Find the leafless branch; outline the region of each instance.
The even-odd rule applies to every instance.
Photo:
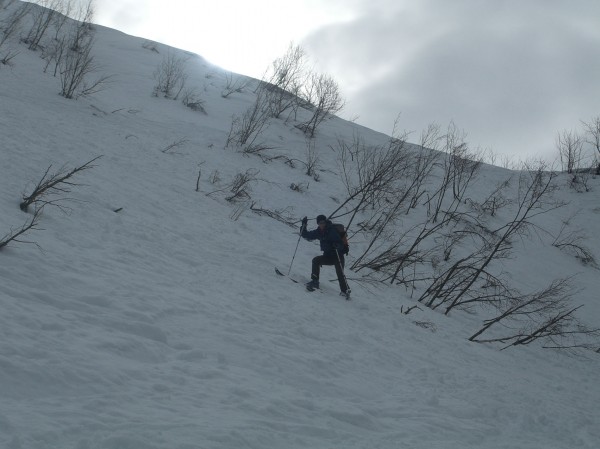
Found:
[[[564,222],[560,230],[558,235],[553,242],[552,245],[572,255],[578,259],[584,264],[593,266],[594,268],[598,268],[598,265],[594,256],[590,249],[585,246],[584,242],[586,238],[581,232],[573,231],[567,231],[568,222]]]
[[[163,149],[160,151],[163,153],[172,153],[176,151],[173,151],[183,146],[190,141],[186,138],[182,138],[178,140],[173,142]]]
[[[21,241],[21,237],[27,233],[32,230],[39,230],[39,221],[43,207],[39,207],[34,213],[30,220],[22,226],[16,230],[12,230],[0,239],[0,251],[5,247],[12,242],[29,243],[36,243],[22,240]]]
[[[255,206],[256,202],[252,202],[250,206],[250,210],[259,215],[267,216],[283,223],[293,228],[297,228],[297,221],[289,212],[288,208],[276,210],[273,211]]]
[[[232,72],[227,72],[225,76],[226,80],[226,87],[222,90],[221,95],[224,98],[228,98],[231,94],[236,93],[240,93],[252,83],[253,79],[245,76],[234,75]]]
[[[26,212],[31,204],[44,205],[54,205],[60,207],[60,201],[66,200],[63,197],[56,200],[48,199],[51,195],[60,195],[70,193],[72,187],[80,185],[71,181],[71,178],[76,174],[88,169],[95,167],[94,162],[103,156],[98,156],[84,164],[68,171],[63,167],[53,174],[49,174],[52,166],[48,167],[43,175],[34,188],[31,194],[23,196],[23,200],[20,204],[20,209]]]
[[[162,95],[166,98],[172,98],[176,100],[185,86],[188,76],[186,70],[187,59],[179,56],[172,51],[168,51],[157,68],[154,73],[154,78],[157,83],[154,88],[154,96]]]

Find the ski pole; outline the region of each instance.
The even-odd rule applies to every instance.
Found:
[[[351,291],[346,277],[344,271],[344,267],[341,262],[341,259],[339,255],[339,251],[336,249],[335,248],[336,257],[337,255],[338,262],[342,271],[342,275],[346,286],[347,292],[350,293]]]
[[[302,237],[301,233],[297,242],[296,248],[293,255],[288,272],[288,276],[290,275],[292,266],[294,261],[299,244]]]

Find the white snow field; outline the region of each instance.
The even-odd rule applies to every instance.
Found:
[[[313,142],[319,156],[319,182],[306,175],[302,163],[286,164],[285,159],[306,160],[306,137],[292,122],[273,118],[261,136],[273,161],[242,154],[235,146],[225,147],[234,114],[239,116],[254,103],[256,83],[225,98],[221,95],[230,74],[196,56],[157,43],[155,52],[142,39],[97,26],[93,55],[100,68],[89,76],[113,75],[105,90],[72,100],[60,96],[60,82],[37,52],[14,40],[0,48],[19,52],[8,65],[0,65],[0,236],[5,238],[33,218],[35,207],[23,213],[18,205],[45,173],[77,167],[101,155],[89,169],[77,174],[41,213],[38,226],[0,249],[0,447],[10,449],[469,449],[596,449],[600,447],[600,412],[599,355],[592,350],[568,351],[544,348],[544,340],[504,349],[502,343],[475,343],[467,340],[494,311],[478,308],[445,314],[416,302],[425,288],[361,282],[362,274],[346,270],[352,290],[351,302],[339,297],[333,267],[323,267],[322,291],[311,293],[273,270],[291,271],[293,278],[309,279],[311,258],[320,253],[317,243],[298,240],[298,229],[249,208],[283,212],[294,221],[335,211],[347,194],[340,175],[336,142],[358,135],[368,144],[383,144],[388,137],[332,116],[319,127]],[[555,196],[567,205],[538,218],[545,229],[514,239],[512,256],[494,266],[521,292],[537,291],[560,277],[574,276],[573,306],[583,305],[576,315],[591,328],[600,327],[599,270],[548,244],[566,219],[589,238],[582,242],[597,258],[600,254],[600,178],[589,179],[590,192],[579,193],[569,187],[567,174],[558,174]],[[187,58],[187,85],[197,89],[207,113],[195,112],[178,101],[152,96],[156,68],[168,53]],[[484,164],[472,187],[475,196],[517,172]],[[248,199],[235,203],[226,200],[233,178],[241,172],[254,177]],[[367,241],[354,232],[347,267],[357,258]],[[422,204],[402,220],[404,230],[415,224],[426,209]],[[500,227],[512,217],[514,206],[508,206],[489,222]],[[20,2],[0,11],[0,20]],[[303,186],[302,193],[289,188],[292,183]]]

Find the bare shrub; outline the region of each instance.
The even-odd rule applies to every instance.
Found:
[[[359,135],[354,135],[352,143],[338,141],[339,164],[348,196],[331,215],[335,216],[344,208],[346,215],[350,215],[347,226],[348,230],[357,216],[362,215],[363,219],[358,225],[366,241],[363,251],[359,254],[350,268],[357,271],[367,268],[377,273],[393,262],[389,259],[395,259],[395,249],[398,243],[395,238],[396,225],[409,205],[415,182],[410,175],[414,154],[406,148],[405,134],[398,136],[392,136],[387,145],[374,147],[366,146]]]
[[[595,170],[595,166],[594,168],[592,163],[586,166],[580,165],[574,172],[571,177],[569,186],[580,193],[587,192],[591,191],[591,182],[592,176]]]
[[[408,309],[404,310],[404,306],[401,306],[400,311],[400,313],[406,315],[410,314],[413,310],[422,310],[421,308],[416,305],[411,306],[406,308]]]
[[[253,106],[246,110],[241,117],[233,115],[232,122],[225,147],[228,147],[233,144],[238,146],[247,145],[252,146],[267,126],[269,116],[265,97],[263,92],[259,91]]]
[[[0,22],[0,48],[7,42],[13,38],[14,38],[20,29],[23,18],[28,14],[31,8],[32,4],[30,3],[23,3],[13,11],[10,15]]]
[[[63,28],[71,16],[74,15],[77,21],[81,18],[77,16],[82,6],[80,3],[74,4],[74,0],[61,0],[56,2],[56,8],[57,14],[53,15],[54,39],[56,41],[63,32]],[[90,9],[90,13],[93,14],[93,7],[91,1],[87,7]],[[91,14],[87,23],[91,23]]]
[[[254,201],[250,206],[250,210],[255,213],[262,216],[267,216],[283,223],[291,227],[296,228],[297,221],[291,214],[288,208],[272,210],[265,209],[260,207],[257,207]]]
[[[557,150],[558,149],[563,170],[567,172],[570,176],[569,186],[579,192],[586,192],[590,190],[589,182],[591,174],[599,169],[598,167],[593,167],[594,162],[586,154],[585,149],[587,144],[597,149],[596,145],[600,145],[600,135],[596,136],[596,126],[600,127],[600,123],[596,123],[592,122],[588,123],[583,122],[586,134],[582,136],[578,133],[573,131],[564,131],[558,134],[556,141]]]
[[[384,173],[394,167],[390,182],[376,184],[378,195],[366,199],[370,209],[375,211],[368,220],[362,222],[363,233],[368,236],[368,244],[365,250],[355,261],[352,268],[358,270],[369,269],[382,281],[405,284],[423,281],[423,275],[417,272],[417,267],[436,259],[435,253],[443,253],[443,260],[448,259],[453,247],[459,244],[461,235],[450,232],[451,238],[443,234],[444,229],[464,219],[459,209],[464,202],[465,193],[476,174],[478,163],[474,161],[464,161],[469,154],[456,133],[456,128],[451,126],[445,136],[440,135],[439,127],[432,125],[422,134],[420,146],[415,150],[405,149],[406,135],[390,140],[390,149],[397,151],[393,154],[396,159],[383,159],[377,164]],[[428,208],[425,220],[399,233],[398,228],[401,218],[427,196],[428,200],[424,203]],[[430,182],[436,166],[440,172],[438,188]],[[460,158],[452,149],[461,148]],[[376,151],[377,158],[386,154],[381,151]],[[440,165],[439,161],[444,149],[446,153]],[[369,170],[365,173],[375,173],[380,170],[373,171]],[[453,195],[446,195],[451,190]]]
[[[586,265],[590,265],[596,268],[598,267],[596,260],[591,250],[585,246],[586,236],[580,231],[568,231],[569,221],[565,221],[562,225],[560,231],[553,241],[552,245],[560,250],[572,255]]]
[[[304,99],[311,107],[312,116],[305,122],[296,126],[300,130],[310,137],[314,137],[317,127],[328,117],[335,114],[343,109],[345,103],[342,97],[337,82],[329,75],[313,73],[309,78],[306,86],[303,91]]]
[[[27,33],[22,39],[23,42],[27,44],[29,50],[36,50],[38,49],[43,38],[50,26],[55,21],[55,17],[59,15],[58,9],[59,10],[64,0],[36,0],[35,3],[38,6],[31,9],[33,19],[31,27]]]
[[[352,224],[355,216],[360,212],[369,209],[377,211],[390,200],[395,204],[403,201],[407,197],[400,192],[401,188],[397,183],[402,182],[409,165],[409,156],[405,146],[405,140],[406,134],[391,137],[387,145],[371,147],[365,145],[361,137],[355,134],[351,143],[338,139],[337,147],[338,157],[342,179],[346,189],[347,197],[331,215],[334,216],[343,209],[347,209],[346,213],[351,215],[348,227]]]
[[[470,153],[464,141],[464,135],[452,123],[443,136],[438,125],[432,124],[421,134],[420,145],[414,146],[406,144],[407,133],[397,133],[398,120],[387,146],[368,148],[357,135],[351,143],[339,141],[337,150],[340,155],[341,174],[349,196],[332,215],[336,214],[343,208],[350,216],[349,224],[360,214],[361,220],[357,225],[364,240],[362,251],[355,259],[350,268],[356,272],[363,271],[363,278],[405,285],[428,282],[432,280],[428,265],[433,264],[436,270],[442,272],[443,266],[453,263],[450,256],[472,232],[479,232],[477,218],[465,210],[466,195],[478,173],[481,157],[479,153]],[[413,212],[421,215],[423,220],[407,228],[402,225],[404,216],[416,209],[421,204],[428,208]]]
[[[457,307],[470,307],[474,304],[501,304],[513,296],[512,289],[501,278],[490,271],[493,262],[510,254],[513,237],[527,235],[535,226],[530,219],[536,216],[543,215],[563,205],[551,199],[551,194],[554,189],[555,174],[545,171],[545,165],[540,163],[537,167],[522,171],[520,178],[516,211],[512,219],[502,227],[487,232],[475,223],[468,235],[480,242],[475,250],[455,262],[439,274],[418,300],[434,309],[444,304],[446,314]],[[476,287],[479,280],[483,280],[483,291]]]
[[[494,190],[488,195],[486,199],[481,202],[476,202],[469,198],[466,199],[466,203],[481,216],[487,214],[490,216],[494,217],[499,210],[509,205],[513,202],[507,195],[506,191],[510,186],[512,177],[497,184]]]
[[[569,174],[573,173],[580,163],[582,155],[583,141],[577,132],[564,130],[562,133],[558,133],[556,140],[556,146],[558,150],[563,170]]]
[[[595,171],[597,175],[600,175],[600,115],[592,119],[588,122],[582,122],[584,126],[585,134],[584,141],[592,146],[595,154],[595,159],[596,169]]]
[[[205,102],[197,92],[193,89],[184,89],[182,96],[182,103],[186,106],[194,111],[199,112],[206,114],[207,113],[204,107]]]
[[[302,183],[291,183],[290,185],[290,189],[297,192],[301,193],[305,193],[308,189],[309,187],[309,183],[305,183],[301,182]]]
[[[161,95],[166,98],[171,98],[176,100],[184,87],[188,76],[186,70],[187,59],[179,56],[174,52],[169,50],[155,71],[153,75],[157,83],[154,88],[153,95],[157,96]]]
[[[175,153],[178,149],[182,147],[189,142],[189,139],[185,138],[181,138],[171,143],[161,150],[162,153]]]
[[[250,194],[252,189],[252,185],[256,180],[257,176],[259,172],[253,169],[248,169],[246,172],[237,174],[234,179],[230,184],[228,188],[232,194],[225,199],[228,201],[233,202],[250,199]]]
[[[149,50],[156,53],[160,53],[158,49],[158,46],[156,42],[148,40],[147,40],[142,44],[142,48]]]
[[[63,210],[66,210],[61,203],[69,199],[62,196],[71,192],[71,188],[80,184],[73,182],[71,178],[77,174],[94,167],[93,163],[103,156],[97,156],[84,164],[69,170],[67,170],[64,166],[55,173],[50,174],[51,166],[48,167],[42,177],[38,182],[29,195],[24,195],[20,205],[20,209],[26,212],[31,205],[35,204],[37,209],[47,205],[53,205],[58,207]]]
[[[75,3],[76,7],[73,10],[73,18],[76,23],[71,28],[70,34],[71,36],[70,40],[71,42],[70,48],[73,50],[78,50],[83,45],[90,35],[94,34],[93,20],[95,12],[94,7],[94,0],[88,0],[86,3],[80,2]]]
[[[221,95],[224,98],[228,98],[231,94],[236,93],[240,93],[252,83],[253,79],[245,76],[235,75],[231,72],[227,72],[225,76],[226,82],[226,87],[222,90]]]
[[[477,174],[481,164],[481,157],[475,153],[470,152],[468,146],[465,141],[466,135],[464,131],[458,129],[452,121],[448,127],[446,134],[443,136],[444,144],[443,151],[445,155],[443,162],[443,177],[438,189],[428,202],[430,213],[433,217],[433,223],[437,222],[439,215],[446,200],[447,193],[452,189],[452,193],[454,200],[463,201],[468,187]]]
[[[283,113],[291,109],[295,110],[298,106],[300,93],[304,84],[306,75],[306,53],[300,46],[290,43],[287,51],[281,58],[277,58],[273,63],[267,75],[258,87],[263,90],[266,96],[271,116],[278,119]]]
[[[207,196],[211,196],[218,193],[227,192],[230,194],[224,198],[225,200],[232,203],[249,200],[251,198],[250,194],[252,190],[252,185],[258,180],[257,177],[260,171],[253,169],[249,169],[243,173],[241,172],[237,174],[232,181],[223,188],[207,193]],[[214,172],[213,173],[211,182],[214,184],[219,181],[215,177],[219,174]]]
[[[262,161],[266,163],[278,158],[278,156],[269,156],[267,152],[274,149],[274,147],[267,145],[263,143],[254,143],[250,145],[241,146],[238,151],[245,156],[256,156],[260,157]]]
[[[411,190],[410,208],[415,209],[426,193],[426,184],[435,166],[440,155],[438,149],[439,143],[442,138],[439,125],[435,124],[430,124],[421,134],[419,143],[419,147],[415,150],[414,163],[410,166],[412,183]],[[407,136],[402,136],[403,140]]]
[[[540,291],[524,296],[511,298],[510,302],[506,302],[499,315],[485,321],[484,326],[469,338],[470,341],[481,342],[499,342],[507,345],[502,349],[512,346],[526,345],[541,339],[546,348],[575,350],[580,348],[593,350],[597,348],[597,340],[600,335],[600,329],[592,329],[583,324],[574,313],[583,306],[571,306],[571,299],[576,292],[571,283],[571,278],[554,280],[548,287]],[[498,335],[485,339],[480,336],[492,328],[501,328]]]
[[[437,332],[437,328],[435,324],[431,322],[427,321],[413,321],[413,324],[424,329],[430,330],[433,333]]]
[[[19,52],[7,46],[15,39],[18,32],[19,32],[22,20],[28,13],[31,7],[31,3],[23,3],[13,11],[10,15],[0,22],[0,49],[3,53],[0,57],[0,62],[4,65],[10,65],[12,60],[18,55]],[[4,48],[7,50],[2,50]]]
[[[95,63],[92,53],[94,42],[94,37],[88,26],[84,23],[72,27],[70,34],[66,39],[62,40],[62,44],[57,50],[54,57],[57,62],[57,68],[59,73],[61,88],[60,94],[66,98],[71,99],[91,95],[105,88],[112,77],[107,75],[103,75],[96,79],[90,82],[88,80],[90,75],[99,70],[99,66]]]
[[[72,0],[51,0],[57,12],[52,16],[52,22],[54,29],[54,38],[46,40],[41,48],[42,52],[42,57],[46,62],[44,73],[48,70],[50,64],[54,63],[54,77],[59,73],[59,67],[64,57],[69,49],[76,52],[84,49],[90,43],[86,42],[93,36],[93,30],[92,21],[94,12],[93,5],[93,0],[90,0],[86,3],[77,3]],[[70,19],[71,23],[68,30],[63,29]],[[72,19],[68,18],[72,15]]]

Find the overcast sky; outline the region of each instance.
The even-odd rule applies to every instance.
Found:
[[[379,131],[391,133],[396,117],[400,114],[399,128],[414,131],[413,141],[418,140],[418,133],[433,121],[445,126],[451,121],[467,132],[469,145],[520,158],[541,156],[554,159],[556,133],[565,129],[579,130],[580,122],[600,115],[600,0],[226,0],[96,0],[96,21],[104,25],[191,51],[228,70],[260,78],[272,61],[283,54],[291,41],[304,47],[318,71],[330,74],[339,84],[347,104],[342,116]]]

